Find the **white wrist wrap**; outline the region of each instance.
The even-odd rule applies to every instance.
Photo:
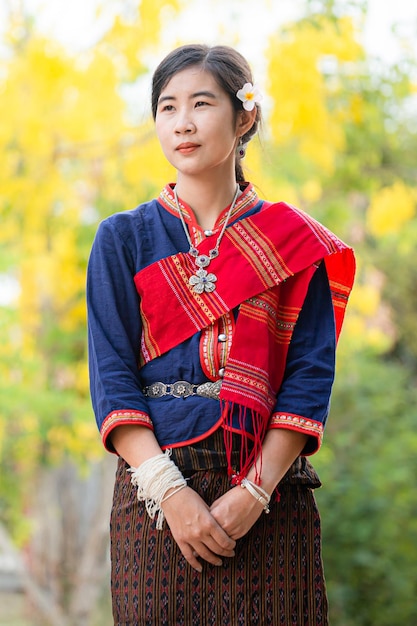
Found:
[[[156,528],[161,531],[164,518],[164,514],[161,505],[168,490],[173,488],[177,491],[187,486],[185,479],[176,465],[170,458],[171,451],[166,449],[166,452],[149,459],[136,468],[132,467],[128,470],[132,474],[131,479],[131,483],[138,488],[137,496],[138,500],[144,502],[147,513],[153,520],[157,514]]]

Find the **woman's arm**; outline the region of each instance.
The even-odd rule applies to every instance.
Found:
[[[138,371],[138,366],[141,326],[138,297],[133,280],[135,272],[135,251],[127,244],[127,240],[116,226],[113,218],[102,223],[96,236],[89,262],[87,288],[90,381],[92,401],[98,425],[105,445],[109,450],[116,451],[131,467],[137,467],[149,458],[161,454],[161,449],[153,432],[147,401],[142,392]],[[192,566],[200,571],[201,567],[195,553],[213,564],[222,564],[219,555],[232,556],[235,543],[215,521],[204,502],[196,492],[189,488],[185,488],[168,499],[163,505],[165,516],[173,535],[185,557]],[[126,220],[131,218],[127,215],[122,218]]]
[[[232,557],[234,553],[235,542],[217,522],[210,512],[209,508],[199,495],[192,489],[187,487],[172,496],[162,505],[165,517],[173,536],[185,558],[196,571],[201,571],[201,565],[198,560],[198,556],[219,567],[222,563],[220,556]],[[116,427],[110,435],[112,444],[120,456],[132,467],[137,467],[150,458],[158,455],[162,452],[154,435],[150,429],[138,426],[126,425]]]
[[[309,436],[294,431],[283,429],[275,429],[268,432],[263,443],[262,452],[262,463],[261,478],[262,488],[271,495],[289,468],[302,451]],[[263,512],[263,506],[246,489],[236,486],[213,503],[210,509],[211,513],[228,535],[235,540],[245,535],[250,529]],[[252,467],[248,474],[247,479],[254,481],[256,468]]]
[[[260,475],[262,489],[271,494],[299,454],[315,450],[319,444],[313,428],[309,428],[307,424],[323,425],[327,417],[329,402],[334,376],[334,358],[336,345],[333,309],[327,275],[323,264],[317,270],[311,281],[306,299],[295,328],[288,355],[284,380],[278,395],[273,417],[262,446],[262,459],[258,459],[257,466]],[[244,535],[251,527],[262,512],[262,505],[245,489],[236,486],[214,503],[211,508],[212,514],[230,536],[236,539]],[[297,417],[292,425],[288,419],[274,419],[281,414],[285,417],[292,415]],[[255,469],[253,466],[248,475],[249,480],[255,480]]]
[[[134,218],[126,214],[121,221],[118,216],[113,216],[100,224],[92,248],[89,260],[87,276],[88,348],[91,398],[98,427],[102,436],[103,443],[107,449],[113,450],[109,436],[113,429],[120,424],[144,425],[152,429],[147,400],[142,393],[138,369],[139,353],[141,337],[141,323],[138,297],[133,278],[136,271],[136,250],[129,242],[127,235],[123,230],[124,221]]]

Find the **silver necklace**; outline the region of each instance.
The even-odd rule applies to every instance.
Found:
[[[179,205],[176,187],[174,187],[174,197],[179,215],[189,246],[189,254],[194,257],[197,268],[194,275],[189,278],[189,283],[195,292],[199,294],[206,292],[213,292],[216,288],[217,276],[213,273],[206,270],[212,259],[216,258],[219,254],[219,247],[231,215],[236,203],[240,189],[237,184],[235,193],[222,228],[217,240],[214,248],[210,250],[207,255],[199,253],[198,249],[193,246],[192,242]]]

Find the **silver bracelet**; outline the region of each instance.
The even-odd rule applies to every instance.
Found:
[[[265,490],[248,479],[244,478],[240,483],[242,488],[246,488],[251,495],[258,501],[262,504],[265,513],[270,513],[269,504],[271,497]]]

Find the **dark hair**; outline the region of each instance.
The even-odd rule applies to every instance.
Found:
[[[163,59],[154,72],[152,83],[152,115],[155,120],[157,110],[158,100],[161,92],[174,75],[192,66],[197,66],[211,73],[219,85],[229,96],[235,111],[242,111],[242,103],[236,96],[237,91],[242,88],[245,83],[249,82],[253,83],[252,73],[248,63],[244,57],[233,48],[226,46],[217,46],[211,47],[201,44],[188,44],[173,50]],[[256,133],[261,120],[260,106],[256,104],[257,112],[254,123],[241,139],[243,144],[247,144]],[[235,170],[237,182],[244,182],[244,177],[241,162],[241,156],[237,154]]]

